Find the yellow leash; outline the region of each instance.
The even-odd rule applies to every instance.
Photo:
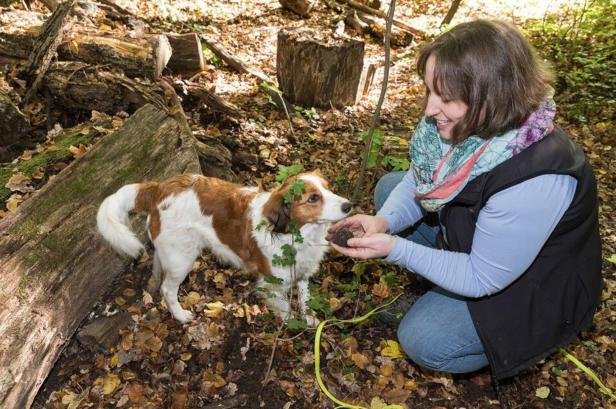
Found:
[[[315,360],[315,374],[318,385],[327,397],[338,405],[337,408],[358,409],[369,409],[362,406],[352,405],[339,400],[327,389],[322,379],[320,369],[320,339],[325,326],[329,323],[340,323],[355,324],[360,323],[366,320],[371,316],[390,305],[402,295],[399,294],[388,302],[370,311],[366,314],[357,318],[344,320],[334,319],[325,320],[318,325],[315,336],[314,350]],[[403,409],[403,407],[399,405],[388,405],[383,407],[383,409]]]
[[[395,301],[399,298],[401,294],[399,294],[388,302],[370,311],[366,314],[357,318],[344,320],[336,319],[325,320],[318,325],[315,336],[314,350],[315,360],[315,375],[318,385],[326,396],[338,405],[336,409],[340,408],[355,409],[369,409],[362,406],[353,405],[342,401],[336,398],[326,387],[321,377],[320,364],[320,342],[323,330],[328,323],[358,324],[366,320],[371,316],[391,305]],[[616,400],[616,396],[609,388],[604,385],[596,374],[589,368],[582,363],[574,356],[568,352],[564,348],[560,348],[560,352],[593,380],[598,387],[600,392],[606,395],[611,399]],[[399,405],[387,405],[382,409],[404,409]]]
[[[600,392],[610,397],[611,399],[616,400],[616,396],[609,388],[605,386],[594,372],[589,368],[583,364],[574,356],[561,347],[560,352],[568,359],[572,362],[592,379],[599,388]]]

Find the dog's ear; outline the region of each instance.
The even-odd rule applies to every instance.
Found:
[[[288,230],[288,226],[290,219],[290,204],[285,203],[283,195],[280,191],[273,192],[268,200],[265,204],[263,210],[263,216],[270,222],[273,227],[273,232],[278,233],[286,233]]]

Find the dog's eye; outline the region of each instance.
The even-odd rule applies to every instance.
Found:
[[[313,194],[308,198],[307,202],[310,203],[314,203],[318,202],[320,198],[318,194]]]

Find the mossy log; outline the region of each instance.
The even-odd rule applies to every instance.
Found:
[[[76,160],[53,179],[36,195],[24,203],[10,216],[0,221],[0,406],[4,409],[21,409],[29,407],[63,347],[95,303],[105,292],[118,274],[124,270],[127,261],[119,257],[96,233],[95,217],[98,206],[104,198],[126,183],[163,178],[185,172],[200,173],[199,164],[192,137],[185,125],[166,111],[147,104],[125,122],[124,126],[102,140],[86,154]]]

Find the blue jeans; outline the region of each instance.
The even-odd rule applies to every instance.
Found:
[[[421,366],[433,370],[452,373],[468,373],[489,365],[484,349],[475,329],[465,298],[436,287],[419,298],[402,319],[397,331],[399,342],[409,358]],[[422,222],[401,233],[406,239],[431,247],[435,247],[438,226],[430,226]],[[379,180],[375,188],[375,204],[378,211],[395,186],[400,182],[406,172],[394,172],[386,175]]]

